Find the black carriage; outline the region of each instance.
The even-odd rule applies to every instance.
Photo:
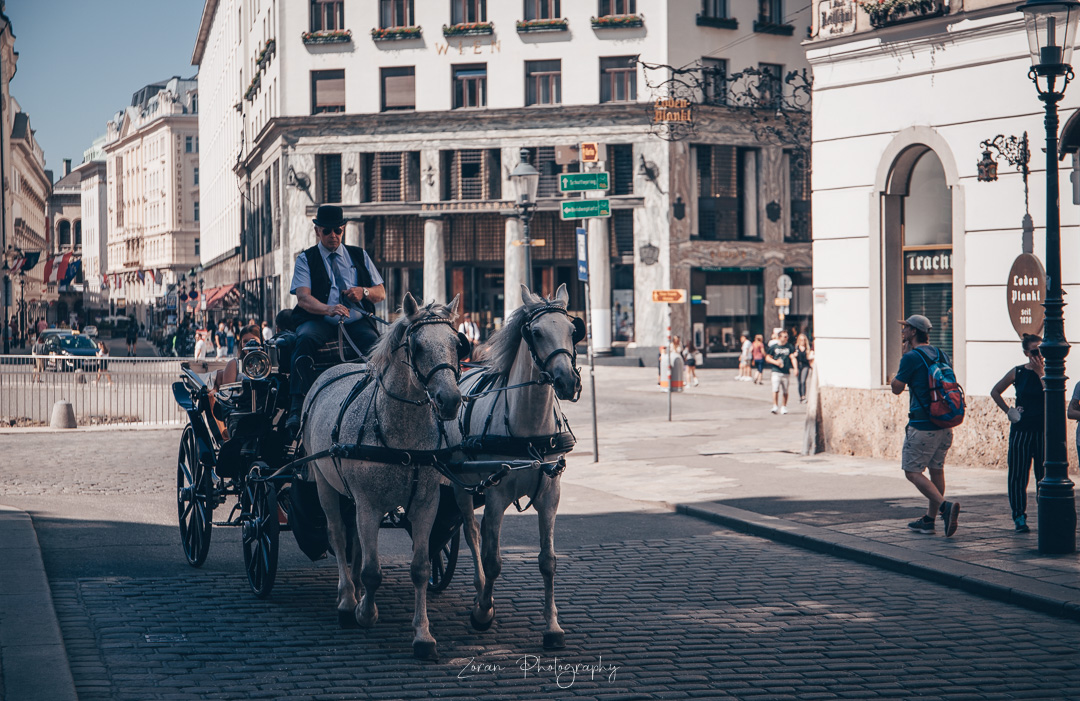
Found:
[[[280,531],[292,532],[301,550],[314,561],[325,556],[329,549],[325,519],[314,484],[309,478],[307,466],[313,457],[305,457],[301,441],[291,439],[285,425],[289,405],[288,336],[257,346],[250,344],[242,350],[237,382],[214,387],[211,374],[195,372],[211,368],[206,364],[192,368],[188,362],[182,365],[182,379],[173,384],[173,396],[189,417],[180,442],[177,470],[177,503],[181,541],[188,564],[201,567],[208,554],[214,525],[241,528],[245,569],[252,592],[261,599],[270,595],[276,576]],[[448,586],[454,573],[459,552],[462,517],[456,505],[451,487],[444,486],[430,540],[431,575],[428,590],[437,594]],[[316,367],[320,371],[344,361],[357,363],[357,374],[367,371],[355,356],[350,360],[340,348],[326,348]],[[385,515],[382,526],[412,530],[402,508]],[[214,511],[236,497],[226,519],[214,521]]]

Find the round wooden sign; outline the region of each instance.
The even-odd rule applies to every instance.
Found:
[[[1044,323],[1044,311],[1043,303],[1045,298],[1046,284],[1045,270],[1040,260],[1034,254],[1022,254],[1015,259],[1009,274],[1007,286],[1008,308],[1011,321],[1015,331],[1021,337],[1025,334],[1041,334]]]

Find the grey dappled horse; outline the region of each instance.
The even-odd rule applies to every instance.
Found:
[[[439,502],[439,486],[446,481],[433,467],[361,460],[323,458],[312,463],[322,508],[326,512],[329,542],[336,556],[339,577],[337,610],[340,624],[371,627],[379,617],[374,597],[381,581],[377,544],[383,515],[401,506],[412,525],[413,553],[410,572],[415,591],[413,655],[421,659],[437,660],[436,642],[430,633],[426,604],[427,586],[430,574],[429,537]],[[433,304],[421,308],[409,293],[402,302],[403,316],[389,326],[371,351],[367,370],[372,379],[343,414],[338,432],[338,442],[363,444],[407,451],[440,449],[439,420],[454,420],[461,404],[458,375],[462,339],[452,324],[459,298],[445,306]],[[306,397],[303,444],[308,455],[323,451],[333,445],[332,429],[337,426],[341,409],[361,374],[334,382],[335,378],[356,372],[356,365],[340,365],[323,373]],[[340,494],[355,502],[359,547],[348,548],[349,531],[342,517]],[[359,552],[361,560],[358,578],[355,558]],[[351,553],[354,561],[350,563],[345,553]]]
[[[565,313],[568,297],[565,284],[559,287],[553,300],[545,300],[521,285],[523,306],[511,313],[501,329],[474,353],[474,358],[500,376],[496,388],[528,383],[524,387],[492,392],[471,400],[470,425],[463,428],[466,436],[480,435],[488,424],[487,435],[527,437],[556,435],[560,429],[556,420],[555,398],[575,400],[581,384],[573,362],[574,341],[585,331],[578,320],[577,327]],[[539,567],[544,580],[546,629],[543,638],[545,649],[564,648],[564,633],[558,622],[554,593],[556,558],[553,539],[556,514],[560,498],[560,476],[548,477],[538,467],[512,471],[496,485],[486,489],[482,529],[477,525],[471,494],[456,488],[457,502],[464,516],[464,533],[474,559],[476,598],[469,619],[477,630],[488,630],[494,619],[493,586],[501,570],[500,533],[506,508],[521,497],[529,498],[538,515],[540,538]],[[461,420],[445,423],[450,444],[459,444],[462,439]],[[470,373],[461,381],[462,394],[467,395],[484,373]],[[476,459],[521,458],[525,457],[494,454],[477,454]],[[463,481],[475,483],[487,475],[462,474]],[[544,460],[558,459],[560,453],[549,453]],[[545,368],[538,367],[537,361],[546,364]]]

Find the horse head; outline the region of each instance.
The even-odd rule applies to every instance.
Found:
[[[531,292],[525,285],[521,286],[522,300],[526,308],[527,318],[522,328],[522,335],[530,350],[534,361],[542,373],[548,376],[558,399],[576,401],[581,389],[580,374],[575,365],[576,352],[574,346],[585,337],[585,326],[579,318],[569,316],[566,310],[569,300],[566,284],[561,284],[553,299],[549,301]]]
[[[400,346],[406,355],[406,363],[411,367],[415,381],[423,388],[441,420],[454,420],[461,405],[461,397],[458,381],[460,374],[460,359],[468,355],[470,349],[464,336],[456,331],[453,322],[459,303],[459,296],[446,306],[435,304],[420,307],[411,294],[406,293],[401,307],[407,320]]]

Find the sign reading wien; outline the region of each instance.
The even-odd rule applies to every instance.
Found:
[[[1044,268],[1036,255],[1024,253],[1016,258],[1010,270],[1007,286],[1008,310],[1015,331],[1021,337],[1025,334],[1040,334],[1043,328],[1045,311],[1043,305],[1046,281]]]

